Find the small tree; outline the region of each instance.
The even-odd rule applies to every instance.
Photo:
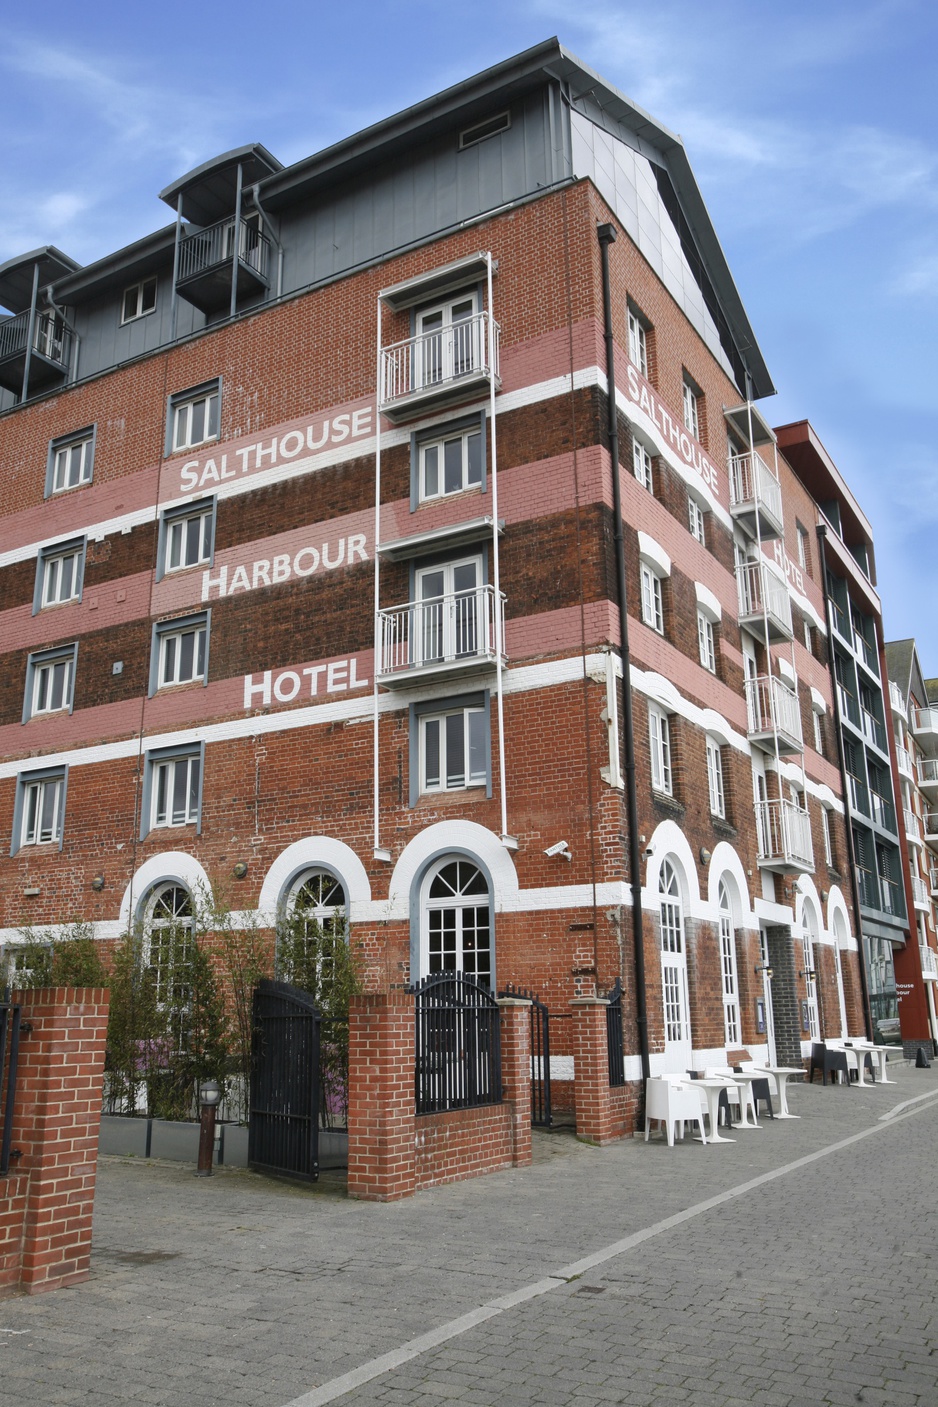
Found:
[[[158,1077],[167,1060],[163,1013],[160,1008],[154,971],[144,961],[147,946],[142,928],[137,926],[126,933],[112,952],[110,980],[111,995],[107,1039],[107,1077],[108,1103],[115,1112],[136,1113],[141,1102],[140,1096]]]
[[[33,989],[53,986],[102,987],[109,984],[108,974],[101,957],[100,945],[95,938],[92,924],[75,920],[58,930],[37,930],[27,927],[20,930],[22,942],[5,954],[5,980],[12,987]]]
[[[269,930],[265,930],[254,915],[236,914],[221,898],[202,893],[199,906],[199,927],[211,930],[221,969],[221,976],[230,1015],[228,1028],[229,1074],[241,1084],[243,1109],[249,1108],[253,1022],[253,995],[258,982],[273,972],[273,940]]]

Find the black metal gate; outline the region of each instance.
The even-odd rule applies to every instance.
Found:
[[[316,1180],[319,1172],[320,1052],[320,1013],[311,994],[285,984],[262,979],[253,995],[252,1067],[248,1157],[249,1164],[254,1170]]]
[[[532,992],[509,985],[498,995],[508,998],[524,999],[530,1002],[531,1101],[532,1107],[531,1124],[535,1127],[550,1127],[552,1122],[551,1101],[549,1025],[549,1011],[546,1005]]]
[[[11,1150],[13,1112],[17,1078],[18,1050],[21,1027],[21,1006],[11,1003],[8,989],[0,1000],[0,1176],[7,1176],[12,1155],[18,1157],[20,1152]]]
[[[415,1108],[418,1115],[499,1103],[502,1096],[499,1008],[489,989],[473,978],[449,971],[428,976],[411,988],[415,995]]]

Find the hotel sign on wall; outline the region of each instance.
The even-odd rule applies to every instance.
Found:
[[[629,397],[657,428],[665,444],[675,452],[687,466],[695,470],[717,499],[721,498],[718,471],[695,438],[689,435],[682,421],[675,418],[658,397],[653,389],[632,364],[628,364],[626,381]]]

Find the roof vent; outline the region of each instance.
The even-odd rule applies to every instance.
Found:
[[[482,122],[466,128],[461,131],[459,137],[459,149],[462,150],[507,130],[511,124],[511,113],[507,110]]]

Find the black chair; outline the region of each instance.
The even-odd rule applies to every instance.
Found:
[[[767,1107],[769,1117],[774,1120],[775,1116],[771,1098],[770,1080],[766,1077],[753,1080],[751,1086],[756,1118],[759,1118],[759,1105],[762,1101]],[[733,1066],[735,1073],[743,1073],[743,1066]]]
[[[837,1071],[842,1072],[845,1084],[849,1086],[850,1082],[846,1050],[840,1049],[829,1049],[824,1042],[813,1042],[807,1081],[812,1084],[815,1071],[819,1069],[822,1073],[822,1082],[825,1087],[828,1083],[827,1076],[831,1074],[833,1083],[833,1076]]]
[[[732,1122],[728,1094],[728,1090],[720,1090],[718,1101],[718,1113],[717,1118],[718,1126],[721,1122],[725,1127],[733,1128],[734,1126]],[[697,1080],[701,1078],[699,1071],[687,1071],[691,1080]]]

